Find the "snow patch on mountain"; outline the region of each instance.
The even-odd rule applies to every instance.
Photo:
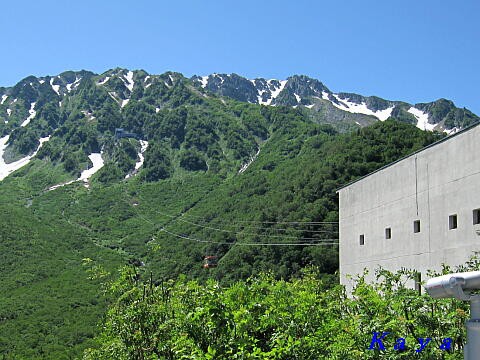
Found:
[[[124,99],[126,100],[122,100],[121,107],[122,108],[126,106],[130,100],[131,99]]]
[[[266,105],[266,102],[263,102],[263,96],[262,98],[264,91],[265,93],[265,90],[262,90],[258,91],[257,99],[259,105],[260,104]]]
[[[102,80],[98,82],[98,85],[103,85],[107,83],[110,79],[110,77],[108,76],[106,77]]]
[[[388,108],[383,110],[379,110],[375,112],[374,111],[374,116],[376,116],[379,120],[384,121],[388,119],[391,115],[394,108],[394,106],[392,106]]]
[[[148,142],[144,140],[140,140],[141,149],[139,153],[138,152],[139,160],[135,165],[135,170],[137,170],[142,166],[144,162],[144,158],[143,154],[144,154],[148,147]]]
[[[134,91],[133,90],[134,84],[133,75],[134,75],[133,71],[128,71],[128,72],[124,79],[126,80],[125,86],[129,89],[130,92]]]
[[[267,91],[263,89],[261,90],[257,90],[257,103],[260,104],[266,105],[266,102],[263,102],[263,94]],[[253,85],[256,89],[257,87],[256,80],[249,80]]]
[[[95,119],[95,115],[94,117],[93,112],[90,112],[86,110],[82,110],[81,113],[85,115],[85,117],[87,117],[90,121]]]
[[[134,174],[143,166],[144,160],[144,154],[148,147],[148,142],[144,140],[140,140],[141,149],[140,150],[138,153],[138,158],[140,159],[136,162],[135,167],[135,169],[132,174],[127,174],[125,177],[125,179],[127,179],[131,177]]]
[[[51,191],[64,186],[72,183],[76,181],[75,180],[71,180],[71,181],[66,182],[55,185],[48,188],[47,191]]]
[[[44,84],[45,82],[45,80],[44,79],[40,79],[39,82],[39,84]]]
[[[103,167],[104,163],[102,156],[103,152],[99,153],[92,153],[88,156],[91,161],[93,165],[92,167],[86,170],[82,171],[80,177],[75,180],[73,180],[55,185],[47,189],[47,191],[51,191],[56,189],[73,183],[79,181],[83,181],[88,189],[88,180],[99,170]]]
[[[254,155],[244,164],[242,166],[238,172],[238,174],[240,174],[247,170],[248,167],[255,161],[258,156],[260,152],[260,148],[259,146],[258,150],[255,155]]]
[[[144,78],[143,82],[144,82],[145,89],[149,88],[153,83],[153,79],[152,76],[148,75]]]
[[[456,133],[457,132],[461,130],[460,128],[454,127],[454,128],[447,130],[449,129],[445,129],[444,131],[447,135],[451,135]]]
[[[8,146],[7,143],[9,139],[9,135],[8,135],[0,139],[0,182],[13,172],[28,164],[31,160],[38,152],[44,143],[50,139],[50,136],[39,139],[40,144],[34,153],[23,158],[17,161],[7,164],[5,162],[3,157],[5,150]]]
[[[281,82],[280,80],[280,85],[276,90],[272,92],[272,96],[271,97],[270,102],[271,104],[271,100],[276,99],[280,93],[284,88],[287,83],[287,80],[282,80]]]
[[[34,109],[36,102],[32,102],[29,111],[29,116],[24,120],[20,126],[23,127],[27,126],[30,122],[36,115],[36,111]]]
[[[225,79],[223,78],[224,77],[216,73],[215,73],[211,76],[219,78],[221,82],[220,84],[222,85],[224,83]]]
[[[301,102],[301,98],[298,94],[294,93],[294,95],[298,104],[299,103]]]
[[[117,102],[118,102],[118,99],[116,97],[116,93],[114,92],[108,92],[109,96],[114,100]]]
[[[66,87],[68,92],[70,92],[78,86],[81,80],[81,78],[77,77],[76,76],[76,80],[72,83],[67,84]]]
[[[265,105],[271,105],[273,100],[277,98],[280,93],[284,88],[287,83],[287,80],[283,80],[279,81],[280,84],[277,88],[276,85],[272,83],[278,80],[272,79],[271,79],[267,81],[267,82],[269,89],[272,89],[270,98],[265,101],[262,100],[262,96],[265,91],[263,90],[259,92],[258,99],[260,104]]]
[[[39,139],[39,144],[40,142],[39,146],[35,152],[32,156],[32,157],[35,156],[38,151],[39,151],[43,144],[44,143],[50,140],[51,136],[50,134],[49,136],[45,137]]]
[[[207,88],[206,87],[208,84],[208,80],[209,76],[202,76],[200,80],[201,84],[202,89],[203,88]]]
[[[93,165],[92,167],[86,170],[82,171],[81,175],[80,176],[77,180],[77,181],[81,181],[88,182],[89,179],[99,170],[104,166],[104,161],[102,157],[103,152],[99,152],[101,153],[92,153],[88,156]]]
[[[8,108],[9,109],[6,109],[7,114],[10,118],[10,116],[12,112],[12,110]]]
[[[8,97],[8,95],[2,95],[2,99],[1,100],[0,105],[4,105],[3,104],[6,100]]]
[[[60,86],[59,85],[55,85],[53,84],[54,80],[54,78],[51,78],[50,80],[50,84],[52,88],[57,94],[58,95],[60,95],[59,88],[60,90]]]
[[[368,108],[365,102],[363,102],[360,104],[352,102],[347,98],[343,99],[338,96],[337,94],[333,94],[339,103],[331,102],[333,105],[341,110],[353,113],[376,116],[379,120],[384,121],[389,118],[394,107],[394,105],[386,109],[382,110],[375,111],[375,112]]]
[[[423,111],[418,109],[414,107],[410,107],[408,111],[410,113],[417,119],[417,124],[416,126],[422,130],[427,130],[432,131],[436,126],[436,124],[430,124],[428,121],[428,117],[429,117],[428,113],[424,113]]]

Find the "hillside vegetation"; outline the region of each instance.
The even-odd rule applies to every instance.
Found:
[[[103,184],[98,173],[89,190],[78,184],[73,184],[51,191],[44,190],[64,172],[45,160],[36,160],[14,175],[4,180],[0,193],[5,220],[2,224],[2,302],[2,318],[0,330],[3,353],[28,358],[40,357],[55,359],[67,358],[89,345],[106,304],[97,282],[91,281],[81,264],[85,257],[110,270],[122,264],[135,264],[158,280],[176,279],[180,273],[203,282],[209,277],[227,285],[263,271],[270,271],[273,277],[287,279],[300,273],[306,265],[316,265],[327,283],[332,283],[338,265],[336,245],[310,246],[238,246],[242,243],[317,243],[325,239],[338,239],[337,227],[329,222],[337,221],[337,202],[335,189],[348,182],[433,141],[436,135],[396,122],[386,122],[348,134],[338,134],[331,128],[293,120],[291,125],[283,127],[262,148],[256,160],[241,174],[225,177],[202,171],[193,172],[151,183],[139,175],[131,181]],[[202,259],[208,253],[219,257],[219,267],[206,271],[201,268]]]
[[[331,287],[319,278],[318,268],[305,268],[299,277],[288,281],[278,280],[269,272],[223,287],[212,279],[201,285],[198,281],[188,281],[184,278],[156,283],[126,267],[117,281],[106,284],[116,299],[109,309],[102,332],[96,339],[99,348],[89,348],[84,355],[84,360],[105,359],[309,359],[357,360],[370,359],[463,359],[463,348],[466,339],[463,322],[467,319],[468,303],[452,299],[434,300],[429,295],[420,295],[414,290],[405,287],[405,281],[415,279],[415,273],[404,270],[394,274],[383,270],[377,271],[377,283],[366,284],[361,277],[357,278],[352,297],[346,297],[343,288],[338,286]],[[458,271],[479,270],[479,259],[474,259]],[[443,272],[452,272],[446,267]]]
[[[305,267],[315,266],[318,280],[328,287],[337,281],[335,273],[338,267],[338,208],[336,190],[343,185],[441,138],[441,134],[422,131],[412,125],[392,119],[346,133],[338,131],[352,126],[344,123],[324,124],[332,121],[320,114],[313,121],[305,109],[244,103],[207,92],[175,72],[152,77],[142,72],[130,73],[116,69],[101,75],[84,72],[67,72],[57,77],[39,80],[31,76],[7,91],[8,95],[0,106],[5,121],[0,126],[0,131],[9,137],[5,160],[22,158],[38,149],[37,157],[0,182],[0,257],[0,354],[6,358],[68,359],[81,355],[85,348],[94,347],[99,324],[108,306],[117,302],[117,294],[104,293],[100,284],[115,276],[115,270],[125,265],[139,273],[151,274],[152,284],[175,283],[181,275],[180,288],[192,280],[198,289],[220,284],[223,290],[260,273],[267,271],[274,287],[300,277]],[[101,156],[104,166],[85,183],[76,179],[90,166],[92,153]],[[201,267],[204,255],[218,256],[218,267],[207,271]],[[92,264],[112,275],[94,276],[85,264]],[[115,136],[118,127],[135,134],[131,139]],[[39,139],[49,138],[39,150]],[[25,119],[34,112],[27,125]]]

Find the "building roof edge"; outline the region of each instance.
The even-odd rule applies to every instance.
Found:
[[[376,170],[350,182],[340,187],[335,192],[338,193],[345,188],[350,186],[355,183],[360,181],[395,164],[417,154],[425,150],[447,141],[476,127],[480,125],[480,121],[479,121],[455,133],[435,142],[416,151],[384,166]]]

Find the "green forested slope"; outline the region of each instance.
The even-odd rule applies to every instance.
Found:
[[[46,214],[38,216],[35,209],[3,200],[0,209],[1,218],[0,229],[0,286],[2,290],[0,296],[0,353],[7,359],[33,359],[37,358],[68,359],[77,354],[85,347],[96,332],[96,324],[101,318],[106,304],[97,282],[87,280],[85,271],[82,267],[82,259],[86,257],[94,257],[103,263],[108,268],[122,264],[117,255],[95,245],[88,234],[65,221]],[[7,186],[3,185],[2,190]]]
[[[83,258],[88,258],[110,270],[122,263],[144,264],[142,271],[152,272],[155,279],[170,279],[182,274],[200,279],[215,277],[226,284],[235,279],[242,279],[260,271],[271,270],[274,276],[288,278],[308,264],[316,264],[324,274],[333,274],[337,267],[337,246],[296,246],[278,247],[233,245],[237,243],[297,242],[304,238],[318,239],[337,238],[335,225],[316,224],[295,226],[288,222],[335,222],[337,218],[337,203],[335,191],[339,186],[435,140],[435,134],[423,132],[411,126],[391,121],[377,124],[350,134],[338,134],[332,129],[293,118],[289,124],[285,118],[281,127],[262,147],[255,161],[241,174],[223,176],[202,171],[180,173],[170,178],[155,182],[146,181],[141,174],[130,181],[105,185],[94,178],[89,191],[79,184],[73,184],[51,191],[44,191],[63,172],[46,160],[37,160],[3,182],[0,194],[3,198],[1,210],[5,215],[2,225],[2,288],[6,290],[1,297],[5,314],[1,323],[2,331],[5,351],[25,357],[40,356],[59,359],[59,353],[79,353],[74,349],[86,347],[104,306],[99,285],[91,281],[81,264]],[[201,268],[202,258],[206,253],[220,256],[219,266],[207,272]],[[182,239],[171,235],[176,234],[190,239]]]
[[[269,107],[239,102],[202,93],[179,74],[169,73],[147,80],[147,74],[135,73],[134,80],[151,86],[129,88],[113,72],[98,76],[86,72],[73,88],[73,84],[81,74],[67,74],[57,79],[60,95],[40,85],[29,85],[31,78],[13,90],[2,108],[14,104],[20,108],[0,130],[6,135],[16,126],[8,149],[12,156],[24,156],[36,148],[40,137],[51,136],[33,161],[0,182],[0,276],[0,353],[7,358],[73,358],[89,346],[111,297],[104,297],[98,278],[92,280],[82,263],[95,264],[114,274],[116,269],[125,264],[152,276],[154,283],[176,278],[181,274],[202,282],[212,277],[227,285],[263,271],[271,271],[273,278],[289,279],[310,264],[316,265],[325,282],[334,283],[337,266],[337,247],[330,244],[338,239],[336,189],[345,184],[438,139],[440,135],[421,131],[413,126],[391,120],[348,133],[338,133],[333,127],[312,122],[302,110],[283,107]],[[106,165],[90,179],[88,188],[77,182],[49,191],[50,187],[76,178],[89,165],[88,154],[101,151]],[[138,172],[133,172],[140,148],[139,138],[148,142],[144,163]],[[33,102],[40,105],[36,116],[27,127],[18,127]],[[219,256],[219,267],[207,271],[201,268],[203,255]],[[136,133],[139,139],[114,139],[117,126]],[[273,244],[323,244],[319,246],[267,246]],[[108,77],[113,77],[104,85],[98,85]]]

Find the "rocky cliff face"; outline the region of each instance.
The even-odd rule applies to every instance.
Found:
[[[363,96],[358,94],[341,92],[333,93],[321,81],[302,75],[294,75],[285,80],[268,80],[261,78],[250,80],[235,74],[213,74],[208,76],[195,76],[191,79],[196,86],[223,96],[227,96],[240,101],[272,106],[279,105],[297,107],[302,107],[309,110],[312,119],[321,119],[332,123],[342,121],[359,126],[365,126],[377,120],[383,121],[390,117],[394,118],[400,121],[414,124],[423,130],[436,130],[452,133],[470,125],[479,120],[477,116],[468,110],[457,108],[451,101],[442,99],[429,103],[411,104],[400,101],[392,101],[373,96]]]

